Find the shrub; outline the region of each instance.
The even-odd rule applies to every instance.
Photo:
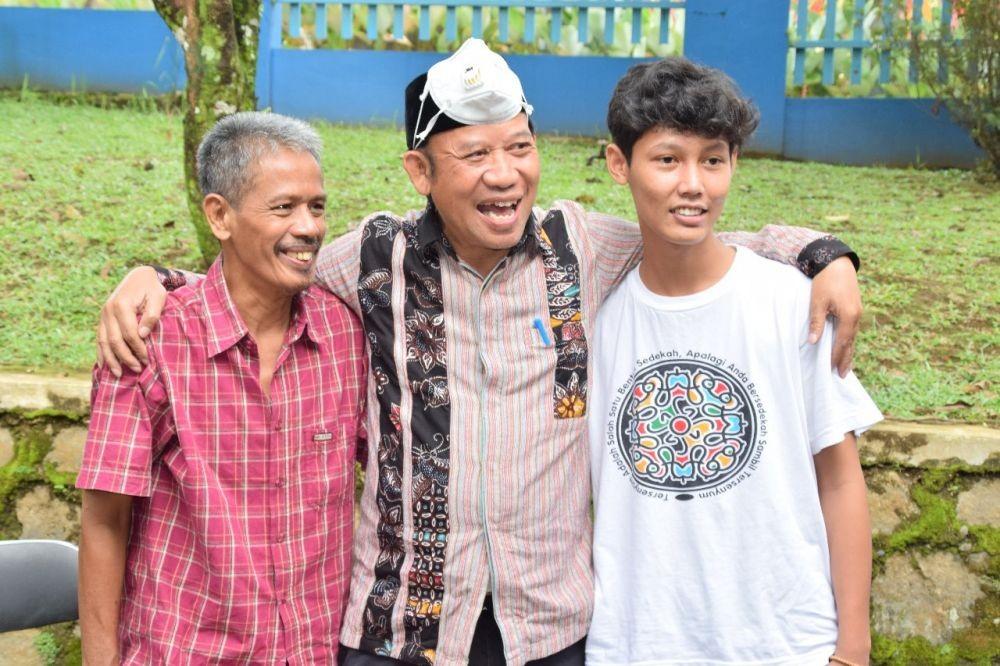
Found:
[[[954,0],[954,13],[957,23],[953,32],[950,22],[942,22],[929,29],[909,30],[911,46],[914,52],[922,80],[947,107],[955,120],[968,128],[973,139],[985,152],[988,169],[995,178],[1000,178],[1000,4],[995,0]]]

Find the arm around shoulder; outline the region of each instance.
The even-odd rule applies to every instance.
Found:
[[[316,272],[316,284],[339,297],[357,313],[360,308],[357,295],[360,270],[360,256],[364,227],[368,223],[367,219],[360,223],[358,227],[340,236],[321,248],[318,257]]]
[[[858,256],[850,247],[832,235],[802,227],[779,225],[766,225],[757,232],[736,231],[719,233],[719,238],[727,244],[743,246],[761,256],[778,262],[795,266],[808,277],[813,278],[839,257],[848,257],[857,270],[860,266]]]
[[[642,254],[642,238],[639,225],[635,222],[602,213],[586,211],[575,202],[567,202],[569,208],[579,210],[586,236],[585,244],[591,256],[600,294],[600,300],[633,268],[640,262]]]

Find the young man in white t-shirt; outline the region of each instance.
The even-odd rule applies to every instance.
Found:
[[[855,376],[839,377],[831,367],[830,335],[808,340],[809,281],[794,269],[723,244],[712,232],[724,205],[741,145],[757,126],[758,113],[724,74],[677,57],[633,67],[617,85],[607,116],[614,143],[607,148],[608,169],[615,180],[630,187],[645,244],[642,262],[607,300],[597,319],[593,389],[589,414],[595,518],[596,605],[586,650],[589,664],[754,664],[806,666],[868,664],[870,645],[868,617],[871,545],[865,486],[854,437],[882,418]]]

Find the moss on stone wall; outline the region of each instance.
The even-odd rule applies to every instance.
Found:
[[[82,662],[81,643],[75,623],[62,623],[46,627],[35,639],[35,647],[43,662],[48,666],[79,666]]]
[[[997,475],[993,472],[970,473],[968,464],[922,470],[911,488],[910,496],[919,509],[919,514],[911,520],[904,522],[891,534],[877,536],[874,541],[876,575],[880,574],[887,557],[894,553],[920,553],[947,551],[956,554],[969,566],[971,557],[986,555],[986,565],[977,566],[983,579],[984,596],[973,605],[970,626],[956,631],[947,643],[935,645],[922,637],[895,638],[873,632],[872,664],[891,666],[946,666],[954,664],[996,664],[1000,659],[1000,558],[1000,527],[984,525],[967,525],[957,516],[957,496],[977,480]],[[895,466],[866,465],[866,472],[870,473],[880,468],[899,469]]]
[[[43,413],[35,412],[28,413],[0,412],[0,426],[10,431],[13,441],[13,458],[5,465],[0,468],[0,539],[15,539],[21,536],[21,526],[18,522],[15,511],[16,502],[32,485],[41,484],[50,487],[53,496],[78,505],[79,493],[73,486],[75,475],[70,472],[59,471],[53,464],[44,460],[51,450],[54,434],[63,428],[79,424],[82,418],[63,412],[51,412],[47,410]]]

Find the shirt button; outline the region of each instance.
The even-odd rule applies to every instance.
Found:
[[[281,429],[281,423],[280,418],[279,420],[275,420],[273,423],[273,430],[278,431]]]
[[[322,510],[323,506],[322,502],[317,501],[313,503],[313,508],[317,510]]]
[[[276,543],[281,543],[285,541],[286,535],[283,533],[278,535],[276,539]]]
[[[284,486],[286,481],[282,478],[280,478],[275,481],[275,486],[279,488],[285,487]]]

